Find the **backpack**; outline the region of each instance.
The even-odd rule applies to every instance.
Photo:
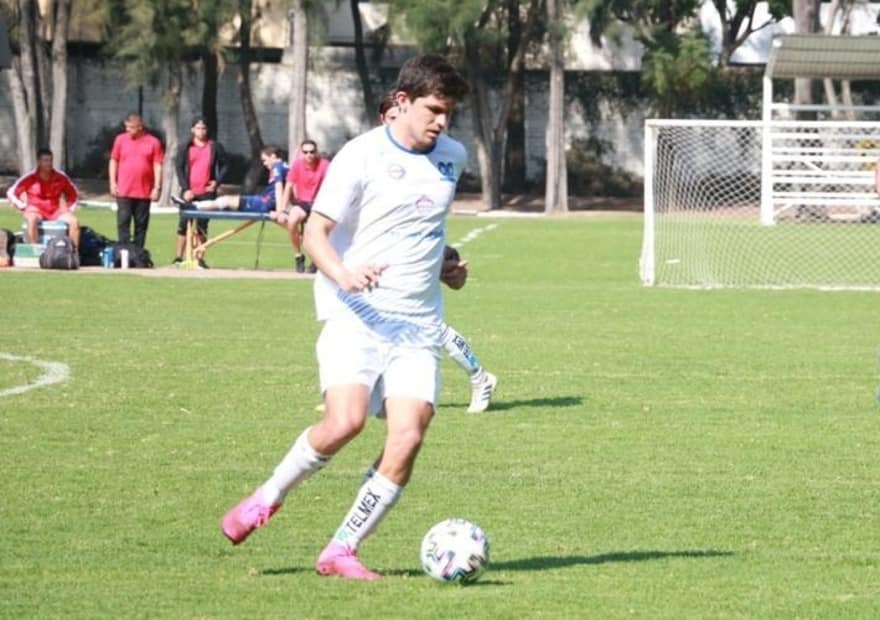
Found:
[[[87,226],[83,226],[80,230],[80,242],[78,250],[80,266],[103,266],[102,253],[105,248],[114,244],[115,242]]]
[[[7,267],[13,264],[12,258],[16,241],[15,235],[11,230],[0,228],[0,267]]]
[[[121,250],[128,250],[129,256],[129,268],[152,268],[154,264],[151,258],[150,251],[132,243],[118,243],[113,245],[114,251],[114,268],[121,268]]]
[[[74,270],[79,268],[79,258],[75,247],[70,237],[66,236],[61,236],[48,239],[44,250],[39,259],[39,266],[44,269]]]

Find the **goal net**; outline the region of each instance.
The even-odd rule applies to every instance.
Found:
[[[874,166],[880,157],[880,122],[696,121],[648,120],[645,133],[645,226],[640,269],[643,284],[679,287],[826,288],[880,289],[880,199],[874,189]]]

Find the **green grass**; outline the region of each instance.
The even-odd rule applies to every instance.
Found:
[[[472,265],[466,289],[447,295],[447,319],[468,337],[484,364],[501,378],[496,405],[484,415],[465,414],[469,387],[460,369],[444,361],[442,401],[412,481],[399,504],[361,553],[367,565],[387,575],[381,583],[352,583],[315,576],[313,561],[350,504],[361,474],[381,445],[383,426],[376,421],[327,468],[296,491],[269,526],[235,549],[218,532],[223,511],[266,477],[301,429],[316,419],[315,322],[309,281],[150,279],[133,274],[0,273],[7,308],[0,352],[68,363],[70,382],[0,399],[0,617],[129,618],[677,618],[744,617],[874,618],[880,616],[880,483],[876,353],[877,294],[804,291],[692,291],[641,288],[636,274],[642,223],[633,217],[540,220],[453,219],[449,239],[497,223],[461,249]],[[493,565],[474,587],[446,587],[421,575],[417,553],[421,537],[434,521],[461,515],[481,524],[492,540]],[[154,217],[149,240],[155,256],[171,260],[174,217]],[[249,266],[255,252],[252,239],[211,254],[212,265]],[[281,231],[267,229],[262,259],[268,267],[289,266]],[[0,360],[0,390],[35,379],[39,369]],[[84,222],[112,236],[111,214],[85,210]],[[0,226],[17,227],[17,215],[0,208]]]

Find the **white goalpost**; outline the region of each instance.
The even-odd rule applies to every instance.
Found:
[[[880,38],[789,35],[775,40],[764,78],[764,103],[761,121],[647,120],[645,126],[644,236],[639,273],[644,284],[679,287],[819,288],[880,290],[880,200],[875,187],[874,167],[880,158],[880,122],[845,120],[788,121],[792,112],[832,114],[880,113],[880,106],[801,105],[773,103],[772,79],[827,76],[857,79],[880,79]]]
[[[645,129],[645,202],[644,239],[640,267],[643,284],[686,287],[755,287],[880,288],[880,199],[874,189],[874,166],[880,157],[880,122],[712,121],[648,120]]]

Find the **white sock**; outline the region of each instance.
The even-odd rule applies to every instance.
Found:
[[[442,337],[444,347],[452,359],[470,375],[472,383],[476,384],[483,380],[485,372],[469,345],[466,339],[450,325],[444,323],[444,328]]]
[[[283,502],[287,493],[326,465],[332,457],[316,452],[308,442],[308,427],[297,439],[287,454],[275,469],[273,474],[262,487],[263,499],[267,504],[271,505]]]
[[[359,491],[351,508],[334,535],[334,541],[345,545],[352,549],[356,549],[362,540],[374,532],[385,516],[396,503],[401,495],[403,488],[389,480],[380,473],[376,471],[372,477],[363,484]]]

